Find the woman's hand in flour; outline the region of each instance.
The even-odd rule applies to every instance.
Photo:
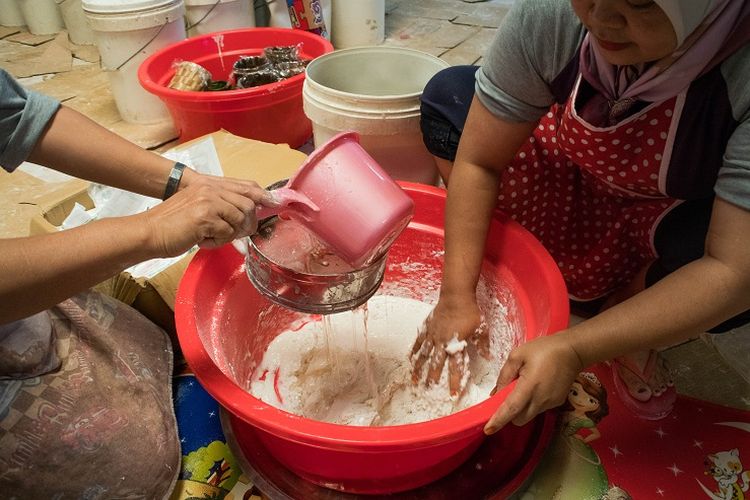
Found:
[[[469,342],[475,345],[479,354],[489,357],[489,337],[479,309],[473,296],[462,299],[441,299],[428,317],[419,333],[411,352],[411,358],[413,366],[412,379],[415,384],[424,380],[427,384],[439,382],[447,359],[448,369],[448,380],[451,396],[459,395],[465,390],[468,373],[469,355],[465,348]],[[426,364],[427,370],[426,376],[422,375]]]
[[[164,257],[180,255],[196,244],[204,248],[215,248],[238,238],[252,234],[257,230],[256,205],[273,206],[277,203],[269,192],[261,188],[255,182],[201,175],[193,173],[190,177],[190,181],[180,188],[178,192],[167,200],[139,216],[145,218],[146,240],[148,245],[152,245],[156,255]]]
[[[517,425],[524,425],[544,410],[559,406],[565,402],[571,385],[584,366],[575,350],[567,340],[565,331],[551,336],[541,337],[521,345],[512,350],[499,375],[496,387],[492,394],[516,380],[515,386],[483,429],[486,434],[492,434],[511,422]]]

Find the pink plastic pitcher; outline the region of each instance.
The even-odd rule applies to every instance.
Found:
[[[359,144],[359,135],[354,132],[346,132],[335,136],[315,150],[283,188],[272,191],[282,206],[269,209],[264,207],[259,208],[258,218],[276,214],[283,218],[293,218],[303,223],[343,259],[355,268],[363,266],[386,250],[411,220],[414,208],[412,200]]]

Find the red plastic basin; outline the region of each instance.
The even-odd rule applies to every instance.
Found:
[[[219,249],[199,251],[188,267],[179,287],[175,307],[177,332],[184,355],[198,379],[210,394],[232,414],[232,425],[241,440],[241,426],[252,426],[267,449],[278,461],[300,476],[319,485],[353,493],[388,493],[407,490],[429,483],[451,472],[474,452],[483,439],[482,427],[507,395],[509,387],[484,402],[449,416],[422,423],[387,427],[359,427],[330,424],[292,415],[258,400],[246,391],[268,344],[293,322],[307,316],[270,303],[255,290],[246,277],[241,257],[229,244]],[[567,326],[569,314],[566,289],[556,264],[536,239],[519,225],[500,213],[496,213],[490,228],[487,257],[483,267],[483,278],[492,292],[507,309],[507,319],[512,325],[514,343],[559,331]],[[441,276],[445,190],[418,184],[400,183],[416,204],[414,218],[391,248],[384,282],[378,293],[396,295],[430,301],[436,300]],[[511,425],[499,432],[516,433],[519,429]]]
[[[174,64],[181,61],[192,61],[206,68],[215,80],[228,80],[234,63],[240,55],[259,55],[265,47],[283,45],[300,45],[300,58],[309,60],[332,51],[333,47],[327,40],[315,34],[302,30],[278,28],[251,28],[212,33],[187,39],[167,46],[148,57],[139,67],[138,74],[141,85],[148,91],[162,99],[169,111],[182,142],[222,129],[240,136],[271,143],[287,143],[294,149],[305,143],[312,134],[312,124],[303,112],[302,87],[305,75],[301,74],[282,81],[253,88],[214,92],[199,92],[175,90],[167,87],[175,71]],[[223,36],[221,55],[217,47],[216,36]]]

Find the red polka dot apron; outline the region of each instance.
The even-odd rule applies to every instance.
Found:
[[[651,105],[614,126],[601,128],[590,125],[577,115],[575,103],[581,81],[580,77],[567,104],[552,107],[502,175],[498,206],[535,235],[555,259],[563,275],[571,297],[578,300],[591,300],[605,295],[630,281],[634,275],[657,256],[652,242],[655,227],[664,215],[680,202],[666,196],[663,187],[671,153],[671,138],[677,125],[675,108],[681,106],[682,96]]]

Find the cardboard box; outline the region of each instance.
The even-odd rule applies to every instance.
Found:
[[[225,176],[253,180],[262,186],[267,186],[291,176],[305,159],[306,155],[283,144],[275,145],[236,136],[224,131],[219,131],[178,146],[174,150],[183,150],[210,136],[213,140]],[[178,284],[191,259],[192,253],[150,279],[135,278],[125,271],[94,287],[97,290],[131,305],[170,333],[174,333],[173,309]],[[56,232],[77,202],[87,209],[93,208],[93,202],[87,193],[88,183],[78,182],[38,200],[39,212],[30,219],[30,235]]]

